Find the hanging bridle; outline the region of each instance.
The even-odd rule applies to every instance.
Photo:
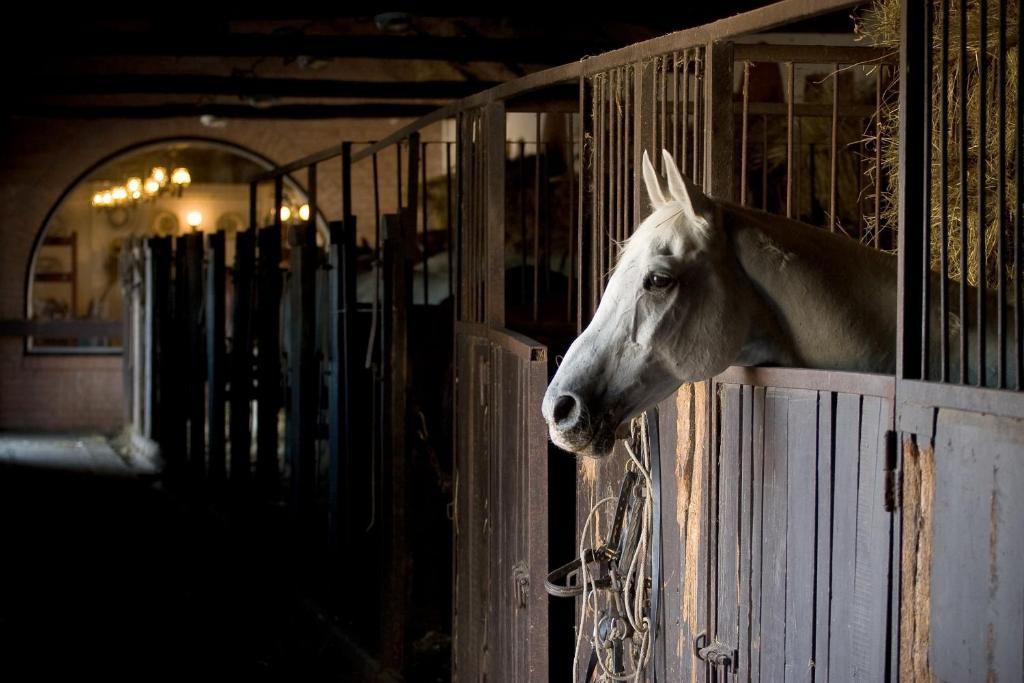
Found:
[[[598,609],[596,599],[593,617],[596,621],[590,641],[591,650],[584,681],[593,681],[598,673],[614,680],[636,679],[646,668],[654,682],[658,681],[656,646],[660,620],[662,562],[660,450],[657,407],[635,420],[626,447],[630,457],[619,491],[611,530],[607,542],[597,548],[584,549],[579,557],[549,573],[544,587],[550,595],[558,597],[581,597],[585,602],[600,590],[605,607]],[[649,548],[649,553],[642,561],[650,563],[650,577],[631,589],[647,593],[640,596],[641,613],[631,615],[628,602],[637,600],[630,588],[631,571],[638,571],[630,565],[639,549]],[[643,524],[646,504],[650,505],[651,520],[646,529]],[[633,671],[626,674],[626,653],[632,654]]]

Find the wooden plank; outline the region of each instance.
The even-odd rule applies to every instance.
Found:
[[[831,391],[820,391],[818,398],[817,488],[816,546],[815,589],[815,632],[814,675],[816,680],[829,681],[829,660],[832,556],[832,517],[834,493],[833,489],[834,441],[836,398]]]
[[[1019,494],[1024,487],[1024,420],[950,410],[940,410],[937,423],[934,464],[934,536],[931,572],[931,639],[929,657],[932,672],[937,680],[1024,680],[1021,647],[1024,637],[1024,501]]]
[[[788,390],[787,465],[786,586],[785,681],[810,681],[814,679],[814,602],[815,541],[818,423],[818,392],[802,390]]]
[[[546,424],[536,407],[540,405],[547,387],[548,377],[546,348],[538,347],[539,353],[526,364],[525,390],[521,397],[525,426],[525,444],[527,451],[524,486],[527,503],[526,524],[529,531],[525,551],[528,577],[527,620],[527,637],[528,649],[525,654],[528,665],[527,677],[529,681],[547,681],[549,669],[549,599],[543,586],[549,564],[549,540],[548,433]]]
[[[485,319],[492,327],[501,328],[505,322],[505,288],[504,284],[505,262],[505,227],[506,115],[504,102],[493,102],[484,108],[483,152],[484,156],[486,220],[484,238],[487,280],[485,287]]]
[[[761,647],[760,678],[767,681],[782,681],[785,675],[786,604],[787,511],[788,489],[788,398],[784,390],[768,388],[766,392],[764,427],[764,461],[761,600]]]
[[[753,387],[752,418],[752,482],[751,555],[751,622],[749,670],[751,681],[761,681],[762,627],[762,605],[764,534],[763,532],[765,452],[765,419],[766,389],[762,387]]]
[[[875,679],[884,677],[886,667],[887,611],[889,587],[889,543],[891,514],[885,510],[886,427],[891,424],[891,412],[886,401],[877,397],[864,397],[862,401],[862,415],[860,445],[860,466],[857,496],[855,564],[854,572],[855,582],[849,626],[853,678],[861,679]]]
[[[257,485],[263,495],[272,495],[278,489],[278,414],[281,403],[281,375],[279,333],[280,323],[281,277],[279,264],[281,257],[281,232],[275,225],[259,230],[257,238],[259,248],[256,319],[257,323],[257,452],[256,475]]]
[[[707,65],[705,78],[707,85],[704,90],[706,117],[704,127],[705,140],[704,175],[706,192],[715,199],[729,201],[733,199],[734,116],[733,111],[733,49],[732,42],[709,42],[706,48]]]
[[[753,441],[754,437],[753,420],[753,387],[743,386],[740,398],[741,404],[740,456],[741,460],[739,470],[740,481],[739,492],[740,509],[739,528],[739,602],[738,625],[738,647],[739,659],[737,666],[741,676],[749,676],[751,657],[751,610],[752,547],[753,495]]]
[[[316,506],[316,433],[319,410],[319,380],[317,376],[316,347],[316,277],[319,255],[315,240],[315,226],[309,223],[293,226],[289,233],[291,271],[289,286],[290,317],[288,331],[290,338],[289,359],[289,404],[286,411],[288,438],[286,454],[291,465],[291,505],[299,520],[310,521]]]
[[[852,603],[855,592],[855,580],[858,474],[860,448],[861,396],[842,393],[837,395],[835,413],[835,448],[833,478],[834,492],[832,523],[832,571],[829,640],[830,644],[828,665],[830,680],[843,681],[852,679],[855,664],[851,644]]]
[[[411,566],[408,537],[409,491],[408,487],[409,465],[408,440],[409,419],[408,404],[409,388],[408,313],[411,300],[411,283],[409,279],[408,241],[414,233],[412,224],[395,216],[386,216],[382,236],[384,240],[384,336],[387,352],[385,378],[388,441],[383,452],[384,527],[386,540],[382,545],[385,574],[381,583],[382,593],[381,647],[383,661],[396,669],[401,669],[407,657]],[[409,172],[415,178],[415,168]]]
[[[716,489],[717,493],[717,576],[715,638],[731,649],[739,649],[738,623],[739,579],[739,494],[741,483],[741,452],[740,439],[742,432],[741,387],[737,385],[724,385],[721,391],[719,404],[721,413]]]
[[[203,236],[200,232],[183,236],[185,251],[185,308],[183,312],[186,324],[185,331],[188,341],[188,373],[187,408],[189,441],[188,446],[188,466],[190,479],[197,484],[204,480],[206,468],[206,436],[205,383],[206,377],[205,352],[203,269],[204,249]]]
[[[905,681],[934,680],[929,659],[931,607],[930,600],[933,539],[934,481],[934,450],[929,439],[921,448],[908,436],[904,439],[901,508],[902,523],[901,542],[901,574],[899,634],[899,677]]]
[[[233,272],[233,289],[232,332],[230,366],[230,424],[229,431],[231,444],[230,467],[231,484],[241,488],[249,482],[251,471],[251,451],[252,437],[250,423],[251,401],[253,394],[253,350],[252,319],[253,279],[255,263],[256,229],[236,232],[235,247],[235,262]]]
[[[208,237],[209,256],[207,263],[206,294],[206,351],[208,386],[207,390],[208,412],[208,480],[213,487],[221,487],[226,480],[226,439],[225,435],[226,367],[225,330],[226,326],[225,313],[225,233],[217,232]]]

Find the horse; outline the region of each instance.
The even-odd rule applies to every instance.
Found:
[[[564,450],[597,458],[608,453],[631,419],[675,392],[684,383],[709,379],[731,366],[790,366],[867,373],[895,373],[896,365],[898,265],[896,256],[864,246],[854,240],[796,221],[710,198],[681,174],[669,151],[662,151],[667,182],[664,186],[645,151],[643,158],[643,177],[652,210],[623,247],[592,321],[569,348],[548,387],[541,407],[553,443]],[[955,305],[949,317],[953,350],[961,328]],[[995,327],[988,332],[988,359],[996,358]],[[938,358],[938,333],[931,334],[931,353]],[[957,377],[959,360],[951,355],[951,377]],[[938,330],[938,311],[930,312],[930,327]],[[970,369],[970,381],[977,380],[977,368]],[[976,340],[976,330],[971,330],[968,341]]]

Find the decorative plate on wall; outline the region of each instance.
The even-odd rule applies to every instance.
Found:
[[[169,211],[159,211],[154,216],[151,230],[153,235],[158,237],[173,236],[178,236],[180,229],[180,223],[177,215]]]
[[[230,235],[245,228],[246,222],[240,213],[234,212],[223,213],[217,220],[216,225],[217,231],[222,231]]]

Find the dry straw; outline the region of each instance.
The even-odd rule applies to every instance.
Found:
[[[1000,19],[997,3],[987,3],[987,33],[985,54],[981,54],[980,25],[980,1],[966,1],[967,59],[964,65],[959,58],[961,12],[965,5],[954,0],[949,1],[947,61],[942,65],[942,0],[933,3],[932,142],[931,219],[932,223],[932,269],[939,270],[941,231],[941,188],[946,185],[949,278],[961,280],[961,192],[967,192],[967,280],[977,286],[980,260],[979,206],[980,156],[986,159],[985,188],[985,243],[984,248],[986,284],[993,288],[998,281],[997,251],[1000,217],[1004,228],[1006,277],[1011,280],[1014,272],[1012,227],[1017,216],[1015,171],[1019,150],[1016,125],[1019,83],[1016,38],[1020,3],[1009,3],[1005,19],[1006,51],[1000,55],[998,38]],[[882,199],[881,229],[896,229],[898,210],[898,105],[894,98],[887,98],[879,115],[884,140],[881,171],[889,189]],[[862,40],[877,46],[898,48],[900,32],[900,0],[879,0],[857,17],[857,30]],[[941,119],[943,91],[942,69],[946,70],[946,94],[948,107],[945,174],[941,164]],[[966,187],[960,184],[961,123],[964,115],[967,123]],[[1005,65],[1005,115],[1001,114],[998,88],[1001,59]],[[1005,182],[1005,202],[1000,206],[997,186],[1002,172]],[[1004,167],[1000,170],[1000,127],[1005,132]],[[980,112],[985,101],[985,141],[980,140]],[[985,59],[987,74],[984,90],[981,86],[980,64]],[[961,80],[966,79],[967,100],[960,98]]]

